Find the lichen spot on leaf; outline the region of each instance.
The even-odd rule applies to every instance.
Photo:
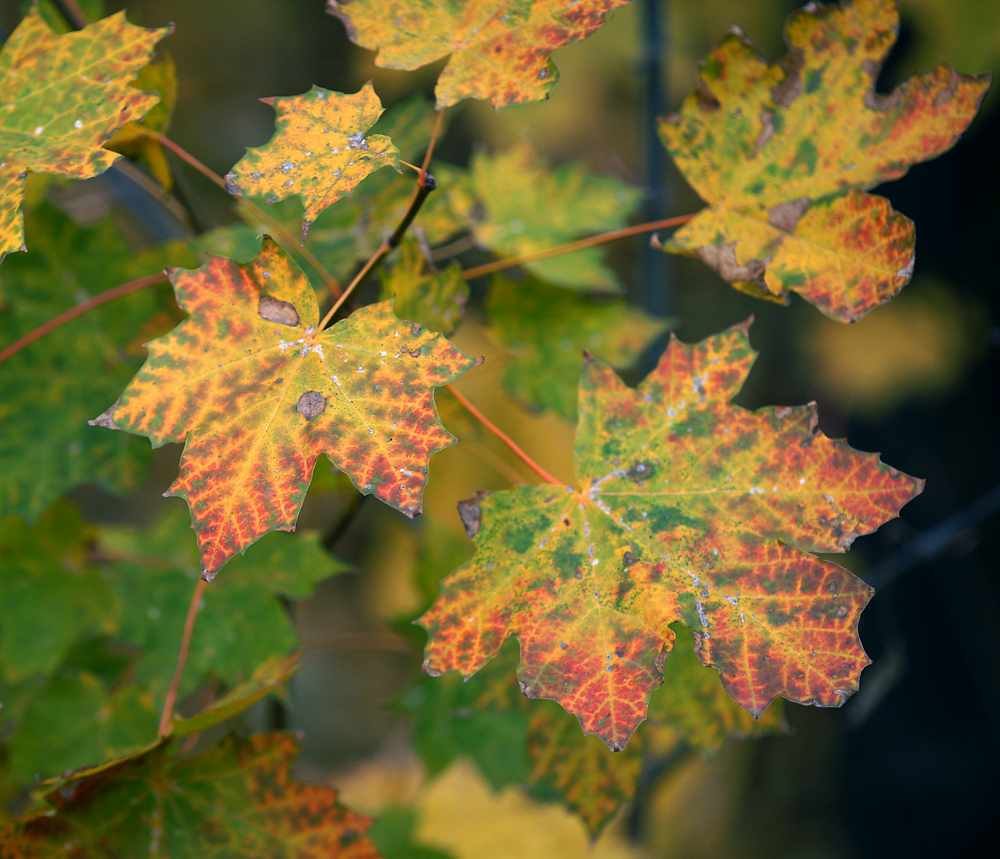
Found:
[[[296,409],[306,420],[310,420],[315,417],[324,412],[326,407],[326,398],[316,391],[308,391],[301,396],[298,402]]]

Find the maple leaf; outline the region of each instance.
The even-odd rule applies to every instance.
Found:
[[[167,336],[148,343],[149,357],[117,402],[92,423],[148,436],[155,446],[187,440],[178,477],[168,492],[187,500],[198,539],[205,578],[209,579],[228,560],[271,530],[292,530],[319,454],[325,452],[363,494],[372,494],[410,517],[420,512],[429,456],[456,441],[439,422],[433,399],[433,388],[448,384],[476,363],[439,335],[396,319],[387,302],[366,306],[326,330],[316,331],[319,315],[315,294],[301,270],[267,237],[258,256],[244,267],[219,257],[194,272],[169,270],[179,306],[190,316]]]
[[[503,348],[513,353],[514,358],[503,371],[504,388],[514,397],[539,410],[550,409],[570,421],[576,418],[576,398],[582,354],[586,350],[615,367],[631,367],[648,346],[669,327],[669,321],[655,318],[621,300],[571,293],[531,278],[518,283],[497,276],[491,283],[487,306],[492,323],[491,332]]]
[[[678,620],[695,631],[700,661],[716,667],[730,696],[756,716],[778,695],[803,703],[838,706],[854,691],[867,658],[857,638],[857,620],[872,591],[847,570],[807,553],[844,551],[857,535],[869,533],[922,490],[922,482],[883,465],[875,454],[862,454],[818,432],[815,405],[750,412],[730,404],[753,361],[745,324],[691,347],[672,340],[655,370],[633,391],[599,361],[587,362],[580,384],[579,425],[575,446],[578,487],[522,486],[466,501],[464,519],[478,536],[474,560],[445,578],[439,600],[419,621],[429,632],[425,670],[433,674],[456,670],[469,677],[492,657],[508,635],[518,637],[522,659],[518,673],[525,695],[555,699],[612,748],[621,749],[645,714],[649,693],[662,682],[662,664],[675,638],[668,624]]]
[[[89,178],[104,172],[119,155],[101,147],[120,127],[139,119],[156,104],[158,98],[129,85],[148,60],[155,44],[170,32],[169,28],[145,29],[126,22],[124,11],[88,26],[77,32],[57,35],[43,20],[36,6],[32,8],[7,41],[0,56],[0,254],[0,261],[8,252],[25,250],[20,212],[26,171],[58,173],[74,178]]]
[[[459,218],[465,221],[479,245],[507,256],[519,256],[568,242],[582,235],[614,230],[625,226],[629,215],[641,200],[641,191],[617,178],[591,174],[581,163],[566,163],[551,169],[527,142],[522,141],[498,154],[479,153],[473,154],[468,175],[450,186],[443,180],[449,206]],[[525,263],[525,268],[547,281],[570,289],[620,291],[616,275],[603,263],[600,249],[588,248],[566,255]]]
[[[0,854],[7,859],[41,859],[45,857],[135,856],[142,855],[185,856],[268,856],[301,859],[336,856],[340,859],[379,859],[365,834],[371,822],[338,804],[333,789],[296,783],[289,774],[297,750],[295,741],[287,735],[273,734],[246,738],[228,737],[209,751],[186,758],[173,752],[173,743],[165,739],[138,753],[74,775],[57,783],[46,797],[51,807],[27,820],[0,830]]]
[[[223,586],[206,589],[192,635],[180,692],[183,696],[210,677],[232,685],[246,677],[272,654],[288,652],[299,645],[285,601],[309,596],[319,582],[349,568],[325,551],[316,535],[305,532],[294,536],[283,534],[250,548],[245,555],[230,561],[231,576]],[[141,654],[130,668],[130,680],[161,700],[172,677],[191,593],[202,570],[186,511],[181,508],[167,512],[152,528],[103,531],[100,548],[111,557],[125,557],[103,572],[122,606],[121,619],[115,638]]]
[[[561,0],[402,0],[329,0],[327,10],[342,21],[352,42],[378,52],[376,64],[385,68],[412,70],[451,54],[450,58],[436,85],[437,108],[441,110],[467,97],[490,101],[497,110],[517,103],[546,99],[559,74],[549,55],[557,48],[586,38],[603,24],[607,12],[627,4],[630,0],[582,0],[572,3]]]
[[[262,147],[250,148],[226,177],[226,190],[237,196],[267,196],[268,203],[291,196],[299,196],[305,208],[302,226],[303,239],[319,213],[336,201],[350,194],[367,175],[384,165],[399,169],[399,152],[388,137],[377,134],[366,137],[365,133],[383,113],[381,103],[370,82],[353,95],[342,94],[314,86],[309,92],[299,96],[264,99],[276,110],[276,130],[270,141]]]
[[[797,292],[833,319],[853,322],[898,293],[912,275],[914,240],[913,222],[894,211],[887,200],[861,191],[904,175],[910,164],[937,156],[951,147],[975,115],[992,77],[960,75],[944,63],[928,73],[912,78],[887,95],[874,92],[875,80],[898,29],[898,15],[892,0],[856,0],[835,5],[810,4],[790,18],[784,34],[790,50],[782,61],[769,67],[739,30],[726,35],[702,66],[700,88],[685,100],[680,112],[659,124],[660,135],[684,176],[709,206],[670,238],[663,249],[697,256],[739,288],[758,296],[786,302],[790,291]]]
[[[69,501],[61,501],[50,507],[34,527],[29,527],[17,516],[0,520],[0,599],[4,613],[0,634],[0,676],[9,681],[54,671],[75,641],[84,636],[112,633],[118,623],[119,603],[98,570],[83,566],[87,528],[77,509]]]

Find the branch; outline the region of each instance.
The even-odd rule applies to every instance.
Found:
[[[887,558],[868,570],[863,577],[874,588],[884,587],[897,579],[914,567],[941,554],[967,531],[1000,511],[1000,485],[997,485],[962,509],[937,525],[923,532],[914,539],[902,545]]]
[[[158,729],[158,736],[163,737],[170,733],[170,726],[176,699],[187,656],[194,625],[203,594],[208,583],[204,578],[199,578],[194,591],[186,619],[182,637],[180,649],[174,673],[165,701]]]
[[[61,325],[107,302],[126,294],[146,288],[167,280],[163,272],[140,278],[123,284],[101,293],[52,319],[37,328],[0,352],[0,363],[30,344]]]
[[[507,435],[494,424],[451,384],[447,388],[453,396],[494,435],[506,444],[511,451],[546,482],[561,486],[565,484],[553,476],[545,470],[532,459]]]
[[[463,279],[467,280],[530,262],[548,258],[640,234],[681,225],[694,218],[697,213],[692,213],[662,220],[644,223],[630,227],[604,233],[562,245],[496,261],[464,270],[462,274]]]

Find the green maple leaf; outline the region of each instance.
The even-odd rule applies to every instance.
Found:
[[[170,271],[179,305],[190,314],[172,333],[148,344],[149,359],[121,396],[95,423],[148,436],[155,446],[187,440],[179,475],[169,492],[188,501],[199,543],[204,576],[210,580],[221,566],[271,530],[292,530],[319,454],[325,452],[364,494],[371,494],[411,517],[419,512],[429,456],[456,441],[439,422],[433,398],[434,388],[449,383],[476,362],[453,347],[445,338],[395,318],[386,302],[365,307],[324,331],[315,331],[320,318],[315,295],[302,271],[268,238],[256,260],[244,267],[218,257],[196,272]]]
[[[606,232],[624,227],[630,214],[641,200],[641,191],[617,178],[591,174],[581,163],[570,163],[551,168],[528,143],[522,141],[495,155],[475,153],[467,177],[450,185],[445,181],[444,186],[449,208],[468,226],[477,244],[505,256],[519,256],[569,242],[585,234]],[[589,248],[573,253],[525,263],[524,268],[550,283],[571,289],[593,291],[616,291],[620,289],[616,276],[604,263],[599,249]]]
[[[74,178],[88,178],[104,172],[119,155],[102,146],[118,129],[143,117],[159,99],[130,85],[160,39],[169,33],[169,28],[149,30],[129,24],[122,12],[88,26],[80,31],[58,35],[50,29],[34,6],[8,39],[0,56],[0,260],[7,253],[25,249],[19,208],[23,198],[26,171],[59,173]]]
[[[655,339],[668,329],[669,321],[655,318],[621,300],[570,293],[531,278],[519,283],[498,277],[492,281],[486,306],[492,323],[491,332],[502,347],[513,354],[513,360],[505,367],[502,379],[505,388],[511,395],[537,410],[551,409],[567,420],[575,420],[577,391],[583,352],[587,351],[613,366],[621,368],[632,366]]]
[[[317,583],[348,568],[323,550],[316,535],[302,534],[294,536],[282,535],[250,549],[246,555],[232,560],[230,577],[206,590],[192,635],[181,694],[186,694],[210,676],[231,684],[241,681],[274,653],[287,653],[299,643],[281,598],[301,599],[311,594]],[[139,649],[141,655],[131,669],[132,680],[161,699],[171,679],[190,598],[202,568],[188,518],[181,509],[168,513],[151,529],[121,529],[104,534],[101,545],[108,554],[130,559],[116,562],[105,575],[123,608],[117,639]]]
[[[291,196],[299,196],[305,208],[302,226],[303,239],[320,212],[341,198],[350,194],[367,175],[382,166],[399,167],[399,153],[389,138],[383,135],[364,135],[382,114],[381,103],[369,82],[356,94],[346,95],[314,86],[308,93],[298,96],[267,99],[277,113],[275,134],[265,146],[250,149],[226,177],[226,187],[233,195],[264,196],[271,202]]]
[[[888,201],[864,190],[904,175],[911,164],[937,156],[951,147],[974,116],[992,77],[961,75],[943,63],[927,74],[914,77],[886,95],[874,93],[875,80],[899,27],[893,0],[856,0],[839,4],[810,5],[791,17],[785,29],[789,52],[781,62],[768,66],[740,32],[729,33],[702,64],[700,88],[685,100],[679,113],[661,122],[660,135],[684,176],[709,205],[665,243],[664,250],[698,256],[738,288],[760,297],[786,302],[790,291],[797,292],[831,318],[853,322],[892,297],[908,282],[913,270],[914,229],[911,221],[893,210]]]
[[[33,522],[58,497],[80,483],[92,483],[120,493],[136,486],[150,458],[149,447],[137,439],[114,439],[100,429],[88,426],[86,419],[117,393],[142,363],[138,339],[164,330],[175,318],[166,285],[123,296],[59,327],[4,361],[0,368],[4,381],[4,396],[0,403],[0,516],[15,513]],[[110,218],[91,228],[83,228],[47,204],[29,214],[27,223],[35,236],[34,253],[10,258],[0,273],[0,341],[5,347],[72,307],[120,283],[161,271],[166,265],[193,264],[195,258],[186,247],[176,244],[134,253]]]
[[[437,81],[436,93],[439,110],[468,97],[488,100],[498,109],[517,103],[544,99],[558,78],[558,71],[550,59],[551,52],[563,45],[582,40],[601,26],[608,11],[624,5],[630,0],[584,0],[572,3],[558,0],[380,0],[328,0],[328,10],[343,22],[351,41],[371,50],[378,50],[376,62],[381,67],[412,70],[449,55],[449,62]]]
[[[464,318],[469,289],[462,276],[460,267],[454,263],[442,272],[435,270],[425,256],[419,242],[409,235],[401,245],[396,264],[381,277],[382,285],[381,295],[383,300],[394,299],[393,308],[396,315],[403,319],[417,322],[430,330],[450,336]]]
[[[9,859],[36,859],[59,856],[134,856],[143,855],[220,857],[229,856],[261,856],[303,859],[336,856],[345,859],[379,859],[365,833],[371,822],[338,804],[333,789],[296,783],[289,774],[296,752],[296,742],[286,735],[274,734],[246,738],[228,737],[211,750],[188,758],[176,753],[173,742],[165,739],[136,754],[95,767],[58,782],[46,796],[50,808],[0,831],[0,854]]]
[[[0,626],[0,670],[8,681],[53,672],[76,641],[84,636],[113,633],[119,616],[119,604],[108,584],[97,571],[85,564],[85,540],[90,536],[79,514],[69,502],[60,502],[49,509],[34,527],[27,527],[17,516],[0,520],[0,602],[3,606],[3,617]]]
[[[840,705],[857,687],[858,676],[868,660],[857,638],[857,620],[872,591],[845,569],[808,553],[844,551],[858,535],[869,533],[922,490],[922,483],[819,433],[814,406],[749,412],[730,404],[753,360],[745,325],[691,347],[672,341],[656,368],[636,390],[630,389],[608,368],[593,360],[585,367],[580,387],[580,423],[575,445],[578,486],[522,486],[467,501],[465,520],[478,530],[476,557],[443,581],[440,599],[419,622],[429,631],[425,669],[434,674],[455,670],[468,677],[485,665],[508,636],[517,636],[521,647],[520,682],[527,696],[552,698],[579,717],[585,733],[596,733],[610,748],[621,749],[646,714],[650,692],[661,684],[663,663],[674,643],[669,625],[677,620],[695,631],[700,661],[715,666],[728,693],[751,714],[760,715],[775,697],[828,706]]]

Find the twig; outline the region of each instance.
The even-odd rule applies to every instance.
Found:
[[[453,396],[492,433],[507,445],[512,452],[545,481],[557,485],[565,485],[545,470],[526,454],[514,441],[487,418],[462,394],[453,385],[449,385],[448,389]]]
[[[126,294],[137,291],[159,283],[165,281],[166,277],[162,272],[140,278],[123,284],[101,293],[52,319],[37,328],[0,352],[0,362],[4,361],[26,346],[58,327],[100,305]]]
[[[932,559],[943,552],[967,531],[1000,511],[1000,486],[999,484],[942,522],[902,545],[886,559],[872,567],[863,576],[872,587],[881,588],[894,581],[919,564]]]
[[[238,207],[252,213],[254,217],[266,225],[273,235],[277,239],[290,251],[294,249],[303,257],[325,282],[334,300],[342,297],[341,287],[333,276],[302,242],[297,241],[283,225],[250,200],[241,197],[236,199]],[[228,193],[224,179],[180,146],[160,132],[156,138],[168,149],[181,159]]]
[[[378,247],[373,255],[346,288],[343,293],[322,319],[316,330],[323,330],[353,291],[359,287],[390,252],[398,246],[410,225],[429,194],[436,188],[434,177],[421,170],[416,189],[408,207],[395,231]]]
[[[77,30],[83,29],[88,24],[88,20],[76,0],[53,0],[53,4],[72,29]]]
[[[191,636],[203,593],[208,583],[204,579],[199,578],[192,597],[185,623],[178,657],[173,677],[165,701],[158,729],[158,736],[163,737],[169,734],[173,710],[187,657]]]
[[[499,260],[464,270],[461,276],[466,280],[527,263],[579,250],[635,235],[680,225],[694,218],[697,212],[656,221],[644,223],[614,231],[604,233],[562,245],[544,249],[514,257]]]

